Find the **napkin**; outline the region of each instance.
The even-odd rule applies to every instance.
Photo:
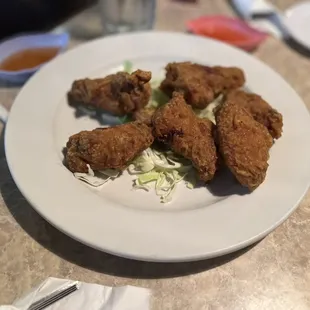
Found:
[[[0,310],[27,310],[31,304],[61,288],[77,283],[79,289],[48,307],[48,310],[101,310],[149,310],[149,303],[150,293],[148,289],[131,286],[115,287],[111,287],[63,279],[54,278],[50,277],[38,286],[30,291],[27,295],[16,301],[10,306],[0,306]]]
[[[276,37],[281,38],[284,36],[283,30],[280,25],[281,23],[281,17],[276,7],[268,1],[264,0],[231,0],[233,5],[237,11],[241,16],[243,18],[253,27],[257,29],[262,31],[267,32]],[[267,17],[257,19],[253,19],[253,15],[264,15]]]

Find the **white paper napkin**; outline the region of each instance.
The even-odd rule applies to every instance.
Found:
[[[78,281],[79,289],[48,307],[47,310],[130,310],[149,310],[149,303],[150,293],[148,289],[131,286],[115,287],[110,287],[94,284],[79,282]],[[75,283],[76,281],[54,278],[49,278],[32,290],[27,295],[16,301],[10,306],[0,306],[0,310],[27,310],[31,304],[61,288]]]

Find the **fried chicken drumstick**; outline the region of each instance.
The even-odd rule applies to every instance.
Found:
[[[239,105],[247,110],[253,117],[256,121],[260,123],[266,127],[273,138],[276,139],[280,138],[282,134],[283,121],[282,116],[278,111],[274,109],[260,96],[252,93],[248,93],[241,90],[235,90],[227,93],[227,100],[236,102]]]
[[[264,181],[268,166],[269,150],[274,142],[266,127],[256,121],[248,111],[239,104],[237,100],[230,99],[226,101],[216,113],[217,135],[220,151],[226,164],[236,178],[242,185],[247,187],[251,190],[255,189]]]
[[[151,96],[151,87],[149,82],[151,78],[151,72],[138,70],[131,74],[124,72],[120,72],[113,74],[101,79],[87,79],[89,78],[74,81],[71,89],[68,95],[69,103],[72,105],[84,105],[84,106],[106,111],[117,116],[121,116],[129,114],[146,106]]]
[[[152,118],[153,130],[154,136],[160,141],[168,144],[174,152],[179,154],[192,161],[194,167],[197,169],[200,179],[204,181],[208,181],[212,179],[215,173],[216,169],[217,156],[214,141],[212,135],[212,130],[213,124],[208,120],[198,118],[194,113],[189,105],[187,105],[182,94],[175,92],[169,103],[157,109]]]
[[[67,143],[67,152],[65,158],[68,168],[73,172],[79,172],[88,173],[87,163],[95,171],[106,169],[124,169],[128,164],[133,159],[152,144],[154,139],[152,135],[151,128],[144,124],[139,122],[132,122],[127,124],[106,128],[100,128],[90,131],[83,131],[70,137]]]
[[[160,89],[171,98],[173,91],[183,92],[186,102],[194,108],[203,109],[221,93],[224,93],[230,90],[241,87],[245,82],[245,77],[243,72],[241,69],[234,67],[222,67],[218,66],[212,67],[205,66],[188,62],[183,62],[179,63],[169,63],[166,67],[166,77],[161,84]]]

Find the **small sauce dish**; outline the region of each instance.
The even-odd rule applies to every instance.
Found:
[[[56,34],[50,33],[44,34],[32,34],[19,36],[3,41],[0,45],[0,80],[7,81],[13,83],[23,83],[43,65],[64,51],[68,45],[69,41],[69,34],[67,33]]]

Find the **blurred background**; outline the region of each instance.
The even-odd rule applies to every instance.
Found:
[[[65,21],[69,18],[75,15],[93,5],[98,1],[95,0],[13,0],[9,1],[1,1],[0,20],[0,40],[18,33],[25,32],[35,32],[49,30]]]
[[[128,32],[154,29],[158,30],[187,32],[201,36],[209,37],[220,40],[252,53],[267,39],[273,38],[282,42],[304,56],[309,56],[310,46],[310,20],[306,14],[310,14],[310,1],[294,0],[12,0],[2,2],[0,13],[0,40],[6,44],[0,44],[0,71],[4,69],[1,64],[11,56],[23,60],[28,59],[30,54],[20,54],[26,49],[50,47],[57,47],[56,54],[86,41],[107,35]],[[44,35],[50,32],[67,35],[54,40]],[[11,43],[8,39],[21,34],[26,35],[24,39]],[[37,55],[38,64],[42,64],[50,59],[45,55]],[[14,81],[25,81],[35,70],[27,75],[16,77]],[[12,74],[6,75],[0,73],[0,80],[12,80]],[[38,33],[42,36],[35,38],[29,38],[29,34]],[[36,52],[43,54],[43,50]]]
[[[47,32],[61,25],[61,29],[57,31],[69,31],[72,38],[85,40],[107,34],[129,31],[151,29],[155,24],[155,29],[180,31],[189,30],[188,19],[196,19],[201,16],[222,15],[241,18],[256,29],[262,30],[277,37],[282,37],[286,30],[280,17],[286,15],[288,9],[299,3],[308,1],[289,0],[161,0],[32,0],[13,0],[9,1],[2,1],[0,13],[0,41],[19,33]],[[211,23],[213,28],[220,31],[223,24],[217,20]],[[225,36],[230,35],[225,28],[224,38],[222,33],[214,35],[214,37],[225,40]],[[299,13],[306,10],[310,11],[310,6],[299,8]],[[212,36],[213,34],[204,29],[203,35]],[[236,27],[236,25],[225,25],[226,28]],[[305,19],[310,21],[306,16],[301,16]],[[231,8],[233,8],[235,14],[232,14]]]

